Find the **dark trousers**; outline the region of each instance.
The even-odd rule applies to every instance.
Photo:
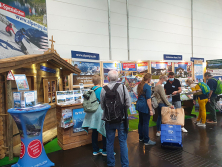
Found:
[[[11,37],[12,35],[11,31],[6,31]]]
[[[147,143],[149,140],[149,126],[150,114],[146,114],[146,113],[139,112],[139,123],[138,127],[139,139],[144,140],[144,143]]]
[[[98,140],[98,131],[95,129],[93,129],[92,136],[92,140],[93,152],[98,152],[99,151]],[[106,149],[106,137],[102,136],[103,146],[103,150],[105,153]]]
[[[161,115],[161,111],[162,107],[165,107],[166,105],[162,103],[159,103],[158,106],[158,113],[157,126],[157,131],[161,131],[161,122],[162,120]]]
[[[210,112],[210,117],[212,121],[217,122],[216,110],[215,105],[216,107],[216,97],[211,97],[210,99],[210,103],[208,102],[206,106],[207,112]]]

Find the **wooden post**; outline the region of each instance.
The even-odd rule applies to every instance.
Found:
[[[11,115],[9,113],[8,116],[8,130],[7,128],[8,133],[7,140],[8,140],[9,154],[9,160],[12,161],[13,159],[13,119]],[[6,79],[6,98],[7,110],[13,107],[12,105],[12,101],[13,99],[12,94],[11,81],[9,80],[7,80],[7,74],[5,75]]]

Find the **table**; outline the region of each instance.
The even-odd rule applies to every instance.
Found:
[[[21,139],[21,147],[20,158],[18,162],[14,165],[11,166],[14,167],[47,167],[54,166],[54,162],[53,164],[48,158],[45,152],[43,145],[42,138],[43,124],[45,116],[47,112],[51,106],[47,104],[43,104],[45,105],[38,105],[30,108],[26,108],[22,109],[14,108],[8,110],[8,113],[10,113],[18,127]]]

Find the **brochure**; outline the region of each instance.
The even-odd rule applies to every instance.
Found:
[[[14,75],[16,82],[18,91],[27,90],[29,90],[29,87],[27,79],[25,74],[16,74]]]

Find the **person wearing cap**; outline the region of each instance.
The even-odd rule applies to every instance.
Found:
[[[208,96],[208,102],[206,106],[207,111],[210,112],[210,118],[212,119],[207,120],[207,123],[216,124],[217,122],[216,110],[215,105],[216,107],[216,102],[217,94],[216,96],[215,91],[217,87],[217,79],[213,78],[213,76],[210,72],[206,72],[204,75],[205,79],[206,77],[207,85],[209,86],[210,90],[210,92]]]

